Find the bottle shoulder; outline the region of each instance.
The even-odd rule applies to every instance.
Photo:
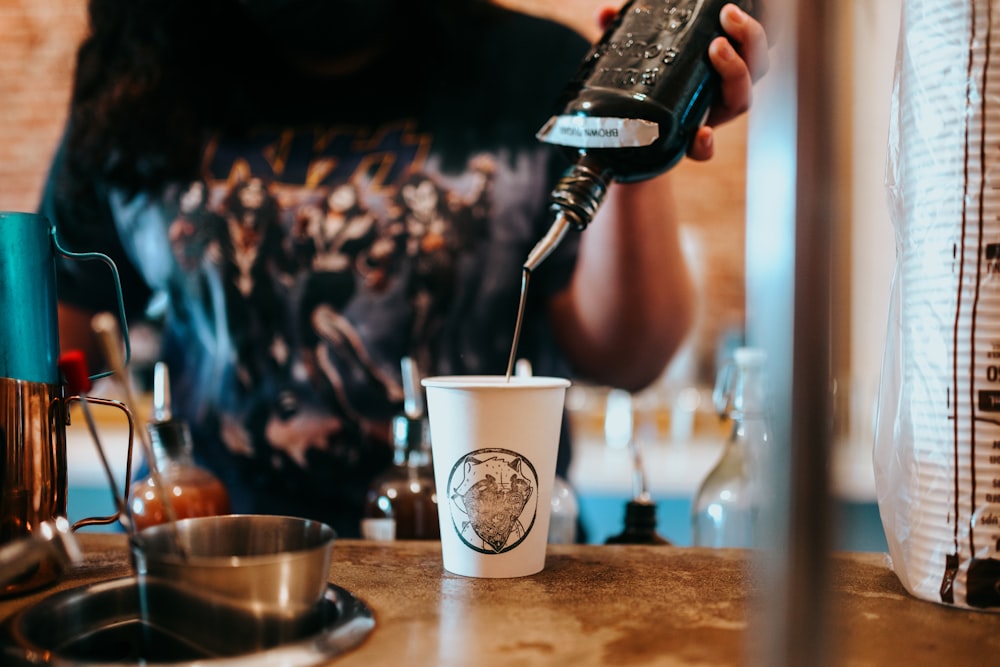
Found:
[[[430,466],[416,466],[392,465],[371,480],[369,490],[401,485],[421,487],[427,484],[433,486],[434,482],[433,472]]]
[[[623,533],[606,539],[606,544],[611,545],[626,545],[630,544],[635,545],[669,545],[670,542],[655,532],[640,531],[632,532],[627,531]]]
[[[172,461],[157,465],[157,475],[165,482],[177,482],[181,481],[206,482],[215,481],[221,483],[216,475],[207,469],[191,461]],[[133,484],[155,484],[155,475],[151,472]]]

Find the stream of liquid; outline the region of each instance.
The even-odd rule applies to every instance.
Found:
[[[528,287],[530,276],[530,270],[526,265],[522,272],[522,276],[520,296],[513,339],[508,363],[506,371],[506,381],[509,383],[513,372],[517,355],[517,350],[525,312]]]

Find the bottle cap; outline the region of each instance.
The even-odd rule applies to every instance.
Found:
[[[741,347],[734,350],[734,361],[741,366],[762,366],[766,360],[767,355],[765,350],[760,348],[746,347]]]
[[[169,375],[168,368],[164,362],[157,362],[154,367],[153,402],[153,420],[147,424],[147,430],[150,436],[155,456],[159,459],[175,457],[191,450],[192,446],[189,428],[185,421],[173,417]]]
[[[632,500],[627,502],[626,506],[625,519],[626,526],[641,528],[655,529],[657,524],[656,513],[656,504],[649,501],[636,500]]]

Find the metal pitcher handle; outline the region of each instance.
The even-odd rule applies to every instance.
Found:
[[[101,446],[99,440],[92,438],[104,465],[113,499],[116,508],[126,508],[130,491],[130,479],[132,467],[134,434],[135,429],[133,414],[126,404],[116,400],[85,396],[74,395],[67,398],[67,406],[75,401],[80,401],[113,407],[121,410],[126,416],[129,428],[128,443],[125,477],[124,492],[119,496],[118,488],[106,459],[106,455]],[[72,526],[73,531],[86,526],[111,524],[120,519],[122,510],[117,509],[113,514],[105,517],[89,517],[78,520]],[[69,409],[66,413],[67,425],[69,422]]]
[[[113,260],[105,254],[94,252],[77,253],[64,249],[59,242],[54,225],[50,223],[50,231],[54,246],[59,253],[67,258],[81,261],[98,260],[106,264],[112,272],[117,303],[117,314],[125,349],[125,365],[129,363],[131,356],[131,350],[126,319],[119,271]],[[108,370],[90,376],[91,381],[110,376],[114,371]],[[131,414],[130,416],[130,430],[131,428]]]

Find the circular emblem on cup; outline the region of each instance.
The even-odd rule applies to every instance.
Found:
[[[474,451],[459,458],[453,467],[449,476],[447,490],[453,526],[463,543],[476,551],[486,554],[498,554],[511,550],[523,541],[533,527],[537,512],[538,492],[538,478],[534,466],[524,456],[509,450],[498,448],[487,448]]]

